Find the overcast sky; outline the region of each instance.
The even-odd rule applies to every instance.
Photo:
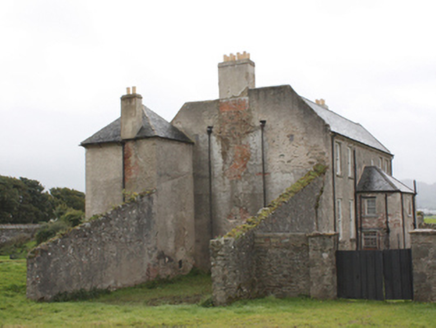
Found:
[[[310,99],[324,98],[330,109],[364,126],[394,154],[394,176],[400,179],[415,179],[429,183],[436,183],[436,38],[436,1],[426,1],[351,1],[271,1],[91,1],[23,1],[1,0],[0,5],[0,134],[0,175],[37,179],[46,187],[67,187],[85,191],[85,152],[79,143],[120,116],[120,99],[127,86],[136,86],[145,105],[170,121],[185,102],[214,99],[218,97],[217,65],[225,54],[248,51],[256,65],[256,87],[290,84],[300,95]]]

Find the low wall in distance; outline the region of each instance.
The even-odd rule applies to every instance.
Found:
[[[40,224],[0,224],[0,246],[4,245],[11,241],[20,236],[25,236],[30,239],[35,235],[36,231],[40,228]]]

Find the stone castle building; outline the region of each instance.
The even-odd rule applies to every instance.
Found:
[[[255,66],[248,53],[224,56],[224,61],[218,65],[219,99],[185,103],[170,123],[145,106],[135,87],[121,98],[121,116],[81,143],[86,150],[86,215],[89,220],[68,233],[35,248],[28,257],[27,297],[39,300],[50,300],[61,294],[83,289],[113,289],[133,285],[159,277],[169,277],[189,272],[193,266],[206,270],[211,269],[217,303],[225,303],[230,295],[251,295],[253,290],[287,296],[306,294],[323,297],[334,297],[335,275],[323,276],[327,267],[334,267],[334,250],[410,248],[409,232],[416,227],[414,192],[392,176],[392,153],[363,127],[331,111],[322,99],[313,102],[299,95],[289,85],[255,88]],[[217,238],[233,230],[235,237],[263,218],[267,218],[242,239]],[[236,284],[224,277],[230,273],[241,281]]]

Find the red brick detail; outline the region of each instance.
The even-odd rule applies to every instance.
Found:
[[[125,143],[124,148],[124,175],[126,186],[128,182],[129,181],[134,178],[139,174],[140,170],[137,162],[135,158],[134,143],[134,141],[130,141]]]
[[[248,109],[248,99],[246,98],[234,98],[236,99],[222,100],[221,100],[219,104],[219,108],[220,112],[236,111],[240,111]]]

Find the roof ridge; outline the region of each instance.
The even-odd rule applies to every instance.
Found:
[[[387,178],[391,184],[392,186],[393,182],[390,180],[395,180],[397,183],[406,188],[410,190],[410,191],[414,191],[412,189],[403,183],[399,180],[394,177],[387,174],[387,173],[382,170],[378,168],[382,173]],[[398,186],[396,186],[394,187],[398,189]]]
[[[369,166],[371,167],[376,169],[376,170],[389,185],[394,189],[398,189],[398,187],[394,185],[385,172],[378,167],[376,166]]]
[[[157,135],[156,129],[155,128],[152,123],[152,121],[149,116],[147,112],[147,110],[151,110],[144,105],[142,105],[143,107],[142,109],[143,113],[148,121],[150,127],[155,135]]]
[[[332,110],[328,108],[326,108],[317,104],[311,100],[306,98],[302,96],[299,96],[302,98],[306,100],[323,109],[324,110],[326,110],[346,120],[353,124],[361,126],[363,128],[364,128],[360,123],[356,122],[353,121]],[[368,133],[369,131],[365,129]]]
[[[308,107],[310,107],[324,122],[330,126],[331,131],[335,133],[373,148],[388,154],[392,155],[390,151],[376,138],[365,128],[359,123],[353,121],[339,114],[334,111],[321,106],[306,98],[298,95]]]

